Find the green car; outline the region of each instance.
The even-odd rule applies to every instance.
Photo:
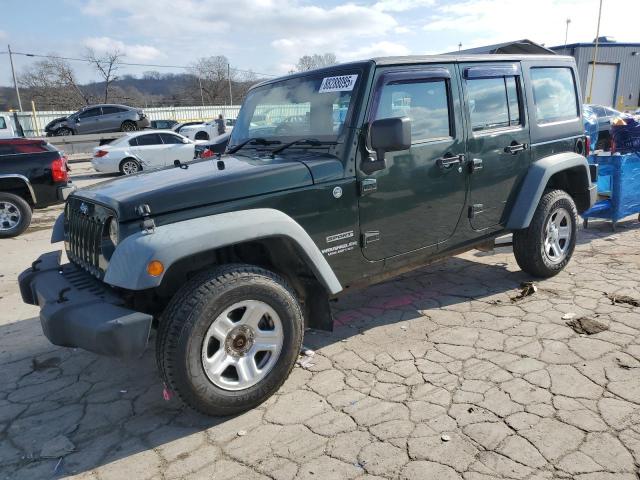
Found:
[[[168,388],[194,409],[209,415],[230,415],[256,406],[273,394],[287,378],[301,349],[305,328],[332,330],[331,299],[433,261],[482,246],[512,231],[514,252],[521,269],[537,277],[553,277],[569,263],[576,242],[577,214],[589,208],[596,198],[592,175],[584,155],[586,148],[576,67],[571,57],[490,55],[380,58],[330,67],[264,82],[251,89],[241,109],[225,155],[160,171],[137,174],[77,191],[67,201],[65,210],[54,226],[52,242],[63,241],[70,263],[60,264],[60,250],[43,255],[19,279],[24,302],[40,306],[43,331],[52,343],[115,356],[139,356],[147,347],[151,328],[157,328],[155,351],[160,372]]]

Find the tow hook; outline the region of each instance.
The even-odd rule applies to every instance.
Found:
[[[69,287],[65,287],[59,291],[57,302],[58,304],[63,303],[69,300],[68,298],[64,296],[65,293],[71,290],[71,288]]]

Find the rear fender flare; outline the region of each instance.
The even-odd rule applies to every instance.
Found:
[[[589,167],[586,158],[576,153],[566,152],[549,156],[537,161],[530,166],[511,209],[506,224],[506,228],[512,230],[524,229],[528,227],[546,187],[554,174],[570,169],[583,168],[587,186],[591,184]]]
[[[320,282],[332,294],[337,294],[342,290],[342,286],[327,261],[306,231],[294,220],[283,212],[273,209],[251,209],[208,216],[156,227],[154,233],[138,232],[124,239],[116,248],[105,274],[104,281],[110,285],[133,290],[140,290],[158,287],[161,283],[164,275],[174,263],[184,258],[201,252],[249,241],[275,237],[285,237],[293,241],[298,247],[305,261]],[[154,277],[147,273],[147,264],[153,260],[159,260],[165,266],[162,274]]]

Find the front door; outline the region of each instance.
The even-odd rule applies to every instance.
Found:
[[[161,168],[167,165],[169,159],[167,157],[167,149],[170,145],[164,145],[158,133],[151,133],[142,135],[136,137],[137,142],[137,146],[132,148],[134,152],[143,165],[143,169],[150,169]]]
[[[97,133],[99,130],[98,123],[101,116],[101,107],[93,107],[95,108],[90,108],[84,111],[78,115],[75,128],[77,134],[88,134]]]
[[[369,123],[377,119],[408,116],[411,120],[412,144],[410,150],[386,153],[386,168],[367,176],[361,173],[362,190],[359,203],[359,209],[364,256],[370,260],[379,260],[422,249],[436,249],[438,243],[444,241],[454,233],[465,203],[467,172],[465,165],[465,147],[458,75],[455,64],[442,64],[415,68],[386,69],[378,73],[368,115]]]
[[[470,63],[459,66],[463,79],[469,134],[467,149],[470,165],[474,169],[470,180],[469,208],[468,215],[473,229],[479,231],[504,224],[506,206],[514,194],[517,182],[526,172],[530,162],[530,138],[523,98],[523,88],[519,63]]]
[[[163,132],[159,134],[166,149],[165,153],[166,165],[174,165],[175,160],[178,160],[182,163],[187,163],[194,160],[195,148],[193,143],[184,143],[183,138],[173,134]]]

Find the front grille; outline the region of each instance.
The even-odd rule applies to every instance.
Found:
[[[87,201],[71,197],[67,203],[65,210],[66,223],[65,228],[67,244],[67,255],[71,261],[97,277],[102,278],[106,267],[106,261],[103,255],[102,248],[106,223],[111,215],[107,209]]]

